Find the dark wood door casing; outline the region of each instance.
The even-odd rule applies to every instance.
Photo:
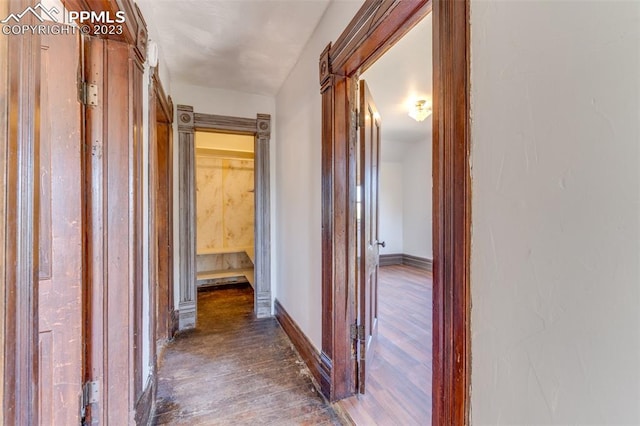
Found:
[[[319,68],[322,104],[322,318],[321,389],[324,395],[332,401],[352,395],[355,391],[354,366],[348,328],[355,320],[355,196],[356,184],[354,168],[356,104],[354,76],[369,66],[433,9],[434,97],[433,130],[433,227],[434,231],[433,360],[433,425],[459,425],[468,424],[470,372],[470,310],[469,273],[471,204],[469,158],[469,42],[468,1],[428,0],[412,1],[390,0],[367,0],[334,44],[329,44],[320,57]]]
[[[150,91],[150,151],[149,166],[150,186],[153,197],[150,203],[150,217],[153,218],[149,228],[156,234],[153,238],[150,231],[150,241],[156,241],[157,250],[156,255],[152,260],[150,267],[156,274],[155,313],[156,321],[155,340],[159,342],[172,338],[175,330],[173,299],[173,127],[173,104],[170,97],[166,95],[158,75],[158,67],[153,72]]]
[[[470,310],[471,306],[470,283],[471,211],[470,140],[470,103],[469,6],[468,1],[450,1],[436,0],[433,7],[434,22],[433,60],[434,70],[433,157],[433,249],[434,253],[433,274],[434,291],[433,298],[433,424],[468,424],[470,404],[471,354]]]
[[[0,130],[0,210],[2,223],[0,233],[0,286],[4,303],[0,309],[0,336],[3,348],[0,372],[2,380],[2,408],[0,412],[0,424],[37,424],[38,318],[37,279],[38,257],[38,220],[39,216],[38,195],[38,167],[40,118],[39,114],[40,56],[40,35],[27,32],[24,36],[0,36],[0,74],[3,78],[0,82]],[[0,9],[5,17],[10,13],[20,13],[32,3],[27,0],[9,0],[0,2]],[[26,16],[21,24],[37,24],[34,16]]]

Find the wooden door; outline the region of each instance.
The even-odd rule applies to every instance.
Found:
[[[365,392],[367,372],[367,367],[371,362],[377,337],[378,317],[378,284],[379,246],[385,244],[379,241],[378,230],[378,186],[380,139],[380,118],[368,87],[362,79],[359,84],[360,105],[359,110],[360,117],[359,142],[359,161],[358,183],[361,194],[361,209],[359,229],[359,235],[360,239],[358,247],[359,254],[358,281],[358,338],[359,344],[358,353],[358,389],[361,394]]]
[[[39,227],[39,384],[38,389],[39,425],[71,425],[80,423],[80,401],[83,372],[83,334],[82,323],[83,313],[82,282],[83,260],[82,226],[81,105],[78,100],[77,81],[79,58],[79,37],[72,34],[41,35],[41,94],[40,149],[39,164],[40,170],[39,193],[40,220]]]
[[[87,407],[87,420],[89,424],[120,425],[133,424],[132,413],[144,411],[143,405],[136,411],[136,403],[149,401],[142,397],[143,381],[142,260],[142,91],[143,69],[140,62],[140,57],[127,43],[94,37],[85,37],[84,42],[84,74],[87,82],[96,85],[98,105],[86,107],[85,119],[86,133],[85,167],[87,223],[87,326],[91,331],[87,344],[87,380],[94,381],[98,399]]]

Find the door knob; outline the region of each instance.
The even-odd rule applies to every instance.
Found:
[[[381,241],[377,241],[376,244],[383,247],[384,248],[386,247],[386,243],[385,241],[379,242]]]

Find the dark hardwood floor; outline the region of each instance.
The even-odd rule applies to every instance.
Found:
[[[339,402],[340,406],[357,425],[431,425],[432,336],[432,276],[430,272],[403,265],[380,267],[379,276],[379,334],[373,362],[370,368],[366,393],[349,398]]]
[[[340,425],[339,419],[312,384],[309,371],[292,347],[290,341],[274,318],[255,319],[253,313],[253,290],[248,286],[241,288],[218,289],[198,293],[198,329],[181,335],[168,345],[160,361],[158,376],[158,391],[154,424],[183,425]]]

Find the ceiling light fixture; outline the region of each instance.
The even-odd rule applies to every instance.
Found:
[[[428,105],[426,100],[418,100],[415,104],[411,109],[409,113],[410,117],[419,122],[425,120],[432,112],[432,108]]]

